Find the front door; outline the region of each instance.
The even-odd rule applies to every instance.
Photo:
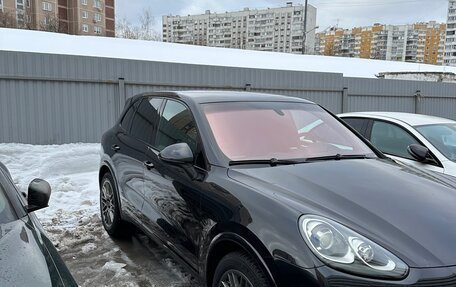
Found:
[[[397,125],[383,121],[375,120],[373,124],[370,139],[371,143],[388,156],[396,160],[418,168],[422,168],[438,172],[443,172],[443,168],[435,164],[418,162],[407,150],[408,146],[412,144],[416,144],[423,145],[416,138],[403,128]]]
[[[158,157],[159,152],[171,144],[185,142],[190,146],[195,155],[200,154],[197,131],[192,115],[185,105],[177,101],[167,100],[163,109],[156,138],[155,143],[149,146],[146,152],[146,164],[144,170],[145,202],[143,208],[143,212],[147,219],[149,230],[157,236],[174,250],[178,250],[179,255],[196,268],[199,243],[201,239],[201,217],[199,213],[200,203],[199,182],[193,178],[190,165],[186,168],[178,165],[174,165],[163,162]],[[196,155],[195,165],[198,159]]]

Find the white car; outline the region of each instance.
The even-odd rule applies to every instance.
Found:
[[[341,118],[371,142],[374,146],[393,159],[418,167],[454,176],[456,176],[456,121],[437,117],[416,114],[389,112],[359,112],[355,113],[339,114],[340,119]]]

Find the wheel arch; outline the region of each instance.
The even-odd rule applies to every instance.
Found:
[[[277,275],[277,271],[275,267],[273,257],[260,240],[249,230],[245,227],[237,224],[232,223],[224,226],[217,226],[213,228],[212,240],[210,242],[203,266],[203,277],[206,281],[208,287],[212,286],[212,281],[218,262],[226,255],[235,251],[241,251],[245,252],[257,262],[268,277],[273,286],[277,286],[276,281]]]
[[[112,170],[107,162],[103,162],[100,167],[99,169],[99,173],[98,177],[99,185],[101,185],[101,181],[106,173],[109,173],[114,177]]]
[[[101,182],[105,174],[107,173],[111,174],[112,178],[113,178],[115,187],[115,191],[117,194],[116,199],[117,197],[117,201],[120,211],[121,217],[123,216],[123,212],[122,212],[120,195],[119,188],[116,176],[112,168],[108,162],[104,161],[100,165],[98,177],[100,191],[101,189]]]

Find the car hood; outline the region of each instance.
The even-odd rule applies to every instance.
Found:
[[[5,224],[0,224],[0,286],[62,286],[58,272],[56,272],[54,264],[49,254],[42,244],[40,236],[22,220],[17,220],[13,222]]]
[[[443,162],[445,168],[444,169],[445,174],[455,177],[456,177],[456,162],[448,160]]]
[[[340,222],[384,247],[403,259],[411,267],[438,267],[456,265],[456,229],[454,225],[456,218],[456,194],[455,183],[443,176],[380,159],[365,159],[363,160],[338,160],[306,163],[294,165],[260,168],[239,168],[231,169],[227,172],[231,178],[276,198],[290,206],[300,214],[315,214],[324,216]]]

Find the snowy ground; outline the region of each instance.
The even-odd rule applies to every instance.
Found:
[[[141,233],[137,233],[131,239],[113,241],[104,230],[100,221],[98,199],[99,194],[98,187],[99,144],[76,144],[45,146],[38,146],[18,144],[0,144],[0,159],[9,169],[15,182],[21,191],[27,192],[28,183],[35,178],[42,178],[50,182],[53,191],[49,208],[36,212],[49,236],[56,246],[75,278],[81,286],[153,286],[157,287],[171,286],[188,287],[197,285],[185,269],[169,258],[167,253]]]

